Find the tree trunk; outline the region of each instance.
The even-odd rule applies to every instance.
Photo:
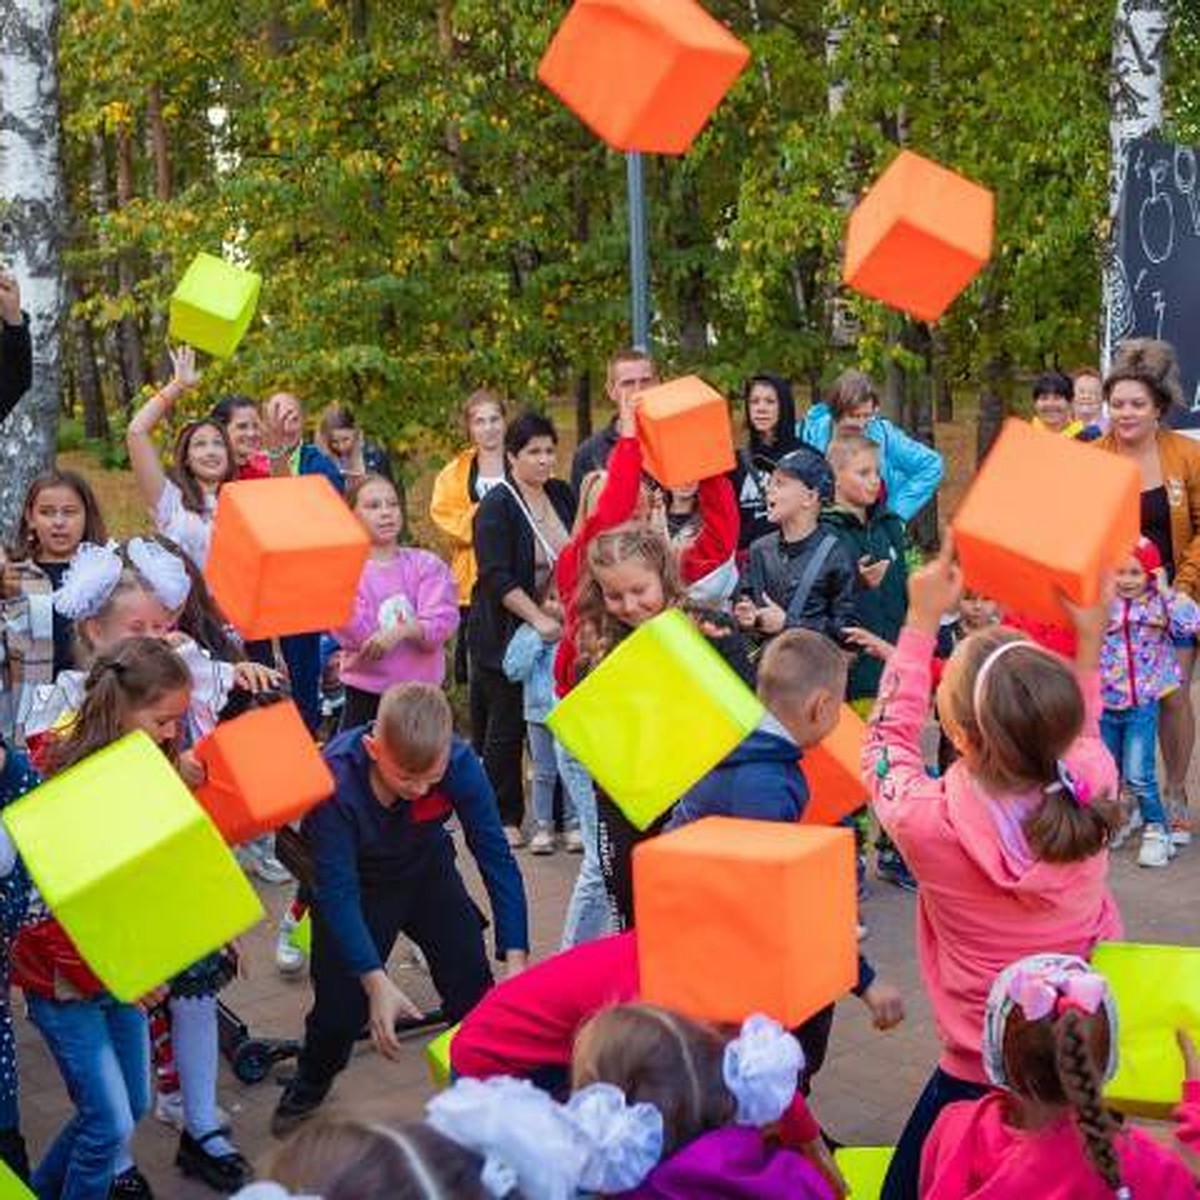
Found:
[[[584,370],[577,376],[575,387],[575,403],[577,438],[580,443],[592,434],[593,430],[592,418],[592,381],[591,372]]]
[[[24,306],[30,317],[34,356],[33,386],[0,428],[0,536],[11,539],[29,481],[53,461],[62,387],[62,333],[65,305],[62,253],[67,221],[61,157],[57,40],[59,9],[58,0],[0,0],[0,194],[5,200],[4,220],[7,231],[4,252],[20,282]]]
[[[146,150],[153,167],[154,199],[165,205],[171,200],[173,192],[169,136],[163,110],[161,86],[156,81],[148,87],[146,103]],[[167,378],[172,370],[166,345],[168,336],[167,306],[155,305],[150,315],[150,345],[159,348],[157,361],[153,364],[156,378]],[[158,254],[152,257],[152,273],[159,278],[167,278],[172,271],[168,255]]]
[[[146,384],[146,374],[141,332],[135,312],[127,311],[120,318],[119,331],[122,375],[125,389],[124,401],[128,408]],[[123,125],[117,132],[116,181],[117,208],[122,209],[134,200],[133,142],[129,128]],[[118,292],[123,308],[134,306],[135,266],[129,251],[122,251],[118,258]]]
[[[1121,331],[1115,327],[1115,315],[1126,306],[1121,301],[1121,292],[1128,287],[1116,258],[1117,224],[1127,165],[1127,148],[1132,141],[1162,129],[1167,43],[1170,21],[1170,0],[1117,0],[1114,24],[1110,84],[1110,146],[1109,207],[1110,231],[1106,254],[1104,288],[1105,310],[1102,334],[1102,366],[1106,371]]]

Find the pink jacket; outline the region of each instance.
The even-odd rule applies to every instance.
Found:
[[[445,642],[454,634],[459,622],[457,588],[447,565],[434,554],[417,548],[401,548],[395,558],[385,561],[368,559],[360,579],[350,623],[332,633],[347,655],[340,674],[344,684],[379,695],[392,685],[401,682],[442,683],[445,671]],[[357,651],[372,635],[408,616],[415,616],[425,633],[422,642],[404,641],[380,658],[372,661],[358,656]]]
[[[923,1148],[919,1193],[923,1200],[1077,1200],[1112,1200],[1113,1193],[1086,1157],[1081,1135],[1069,1117],[1035,1133],[1015,1128],[1005,1120],[1010,1098],[997,1091],[978,1101],[951,1104],[941,1114]],[[1200,1188],[1179,1156],[1137,1128],[1128,1128],[1115,1138],[1122,1179],[1136,1200],[1197,1200]],[[1183,1102],[1175,1115],[1181,1123],[1176,1132],[1180,1142],[1192,1150],[1200,1149],[1200,1084],[1190,1083],[1184,1086]]]
[[[1108,852],[1074,864],[1050,864],[1033,859],[1018,826],[1020,816],[1041,800],[1038,794],[989,796],[960,759],[938,780],[927,775],[920,740],[928,710],[935,639],[906,626],[884,673],[863,754],[863,772],[878,820],[896,844],[919,883],[917,912],[919,960],[943,1045],[940,1066],[957,1078],[986,1084],[980,1049],[986,999],[993,979],[1005,967],[1023,956],[1043,952],[1073,953],[1087,958],[1098,941],[1122,937],[1121,917],[1107,883]],[[1097,795],[1116,794],[1119,780],[1113,762],[1099,737],[1099,677],[1093,672],[1079,678],[1087,706],[1083,733],[1066,757],[1071,771]]]

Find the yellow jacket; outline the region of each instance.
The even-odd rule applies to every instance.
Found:
[[[476,578],[476,565],[473,549],[473,520],[477,504],[471,497],[470,480],[476,461],[477,452],[473,447],[461,452],[440,471],[434,481],[430,505],[430,518],[445,537],[451,551],[450,568],[457,586],[460,608],[469,606]]]

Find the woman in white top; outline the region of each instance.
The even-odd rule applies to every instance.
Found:
[[[172,379],[138,410],[127,428],[126,439],[133,474],[158,531],[178,544],[200,569],[204,568],[209,552],[212,520],[220,487],[237,476],[235,460],[224,426],[208,418],[185,424],[176,438],[173,470],[165,470],[152,434],[176,403],[199,384],[194,349],[185,345],[170,353],[174,370]]]

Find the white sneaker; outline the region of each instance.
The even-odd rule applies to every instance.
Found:
[[[1192,841],[1192,832],[1189,808],[1186,804],[1173,804],[1169,806],[1168,815],[1171,844],[1177,847],[1188,846]]]
[[[549,855],[555,852],[555,839],[552,831],[544,827],[539,827],[535,832],[529,843],[529,852],[533,855]]]
[[[155,1100],[154,1114],[158,1121],[183,1133],[185,1121],[182,1093],[179,1089],[168,1093],[157,1092]],[[225,1126],[230,1123],[229,1113],[217,1105],[216,1114],[218,1125]]]
[[[1109,844],[1110,850],[1120,849],[1129,839],[1135,833],[1142,829],[1144,821],[1139,809],[1135,806],[1123,823],[1112,837]]]
[[[1138,865],[1142,867],[1156,868],[1167,867],[1172,856],[1171,840],[1165,828],[1158,824],[1151,824],[1146,826],[1142,834],[1141,844],[1137,859]]]
[[[564,845],[567,852],[573,854],[582,854],[585,848],[582,833],[578,828],[572,828],[565,831],[564,838]]]
[[[275,962],[278,970],[285,975],[297,974],[304,970],[306,963],[306,955],[294,939],[298,923],[286,911],[280,924],[275,946]]]

